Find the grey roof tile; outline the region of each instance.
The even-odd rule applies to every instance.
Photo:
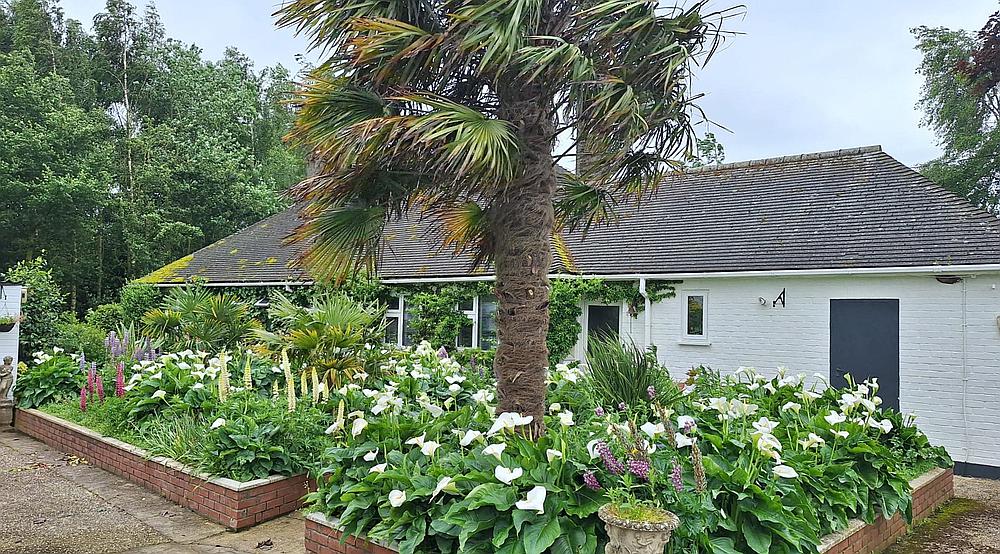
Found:
[[[618,222],[565,236],[577,271],[584,274],[676,273],[895,267],[1000,263],[1000,219],[933,183],[875,147],[853,149],[734,163],[691,170],[670,177],[652,198],[620,206]],[[287,244],[285,239],[300,222],[294,207],[270,217],[149,276],[151,282],[180,282],[195,276],[216,283],[300,282],[311,279],[297,262],[303,245]],[[456,277],[489,274],[489,270],[469,271],[469,256],[455,256],[433,239],[432,222],[412,216],[387,224],[385,249],[379,272],[383,279]],[[557,257],[553,273],[567,272]]]

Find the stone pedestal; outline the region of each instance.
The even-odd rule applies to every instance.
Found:
[[[12,400],[3,399],[5,400],[0,400],[0,431],[5,431],[12,430],[14,404]]]

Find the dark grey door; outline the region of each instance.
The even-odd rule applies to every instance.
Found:
[[[899,299],[832,299],[830,303],[830,379],[833,386],[840,387],[846,384],[845,374],[850,373],[857,383],[876,376],[880,386],[879,395],[883,400],[883,407],[899,408]]]

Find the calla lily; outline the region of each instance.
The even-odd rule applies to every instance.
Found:
[[[442,492],[457,492],[457,488],[454,484],[451,477],[441,477],[430,499],[432,499]]]
[[[561,403],[556,402],[551,404],[548,409],[549,413],[555,413],[561,411],[562,409]]]
[[[536,486],[526,494],[526,499],[516,502],[516,507],[521,510],[534,511],[538,514],[544,514],[544,502],[547,492],[544,486]]]
[[[464,447],[468,446],[474,441],[478,439],[483,436],[481,432],[474,430],[468,430],[463,436],[460,440],[460,445]]]
[[[506,443],[499,443],[495,444],[492,444],[486,447],[482,451],[484,455],[491,455],[495,457],[499,460],[501,459],[501,455],[506,447]]]
[[[368,462],[373,461],[376,459],[378,453],[378,449],[376,449],[365,454],[363,458],[364,460]]]
[[[817,448],[822,445],[825,444],[825,440],[814,433],[810,433],[807,439],[803,440],[799,440],[798,443],[805,449],[813,448]]]
[[[486,436],[492,436],[504,430],[512,430],[517,427],[530,424],[533,420],[533,416],[523,416],[516,412],[505,412],[500,414],[488,432]]]
[[[352,437],[356,437],[362,433],[364,429],[368,426],[368,422],[363,418],[359,418],[354,420],[351,431]]]
[[[605,442],[601,439],[593,439],[587,443],[586,447],[591,459],[596,459],[599,455],[597,452],[597,447],[600,443]]]
[[[797,403],[793,402],[788,402],[782,406],[782,411],[792,411],[797,413],[801,410],[801,405]]]
[[[388,496],[389,502],[392,507],[400,507],[406,500],[406,496],[405,492],[397,489],[391,490]]]
[[[696,421],[693,417],[689,416],[679,416],[677,419],[677,425],[678,429],[686,429],[690,427],[692,430],[696,428]]]
[[[453,384],[449,385],[448,389],[451,393],[456,394],[462,391],[462,385],[455,383],[457,384]]]
[[[331,425],[325,430],[325,434],[332,434],[343,429],[345,425],[345,421],[343,418],[339,418]]]
[[[203,383],[199,382],[198,382],[191,386],[193,390],[201,389],[205,388],[205,385]]]
[[[421,452],[426,456],[432,456],[436,450],[440,447],[440,443],[433,441],[425,441],[421,447]]]
[[[640,430],[647,434],[650,438],[654,438],[657,436],[666,432],[664,425],[661,423],[654,424],[651,422],[647,422],[640,425]]]
[[[502,466],[496,466],[494,473],[496,478],[503,483],[509,485],[515,480],[523,475],[523,470],[519,467],[513,469]]]
[[[697,440],[693,437],[689,437],[685,435],[680,433],[675,433],[675,441],[678,448],[682,448],[687,447],[693,445]]]
[[[411,445],[415,445],[419,447],[422,447],[425,441],[426,432],[422,435],[408,439],[404,444]]]
[[[792,468],[786,465],[776,465],[773,469],[773,473],[779,477],[788,479],[792,479],[798,477],[798,473]]]
[[[834,434],[835,435],[840,438],[848,438],[850,434],[848,431],[844,430],[840,431],[835,431]]]
[[[226,420],[222,418],[218,418],[212,423],[211,428],[212,430],[216,429],[225,425],[226,424]]]
[[[567,427],[573,426],[574,424],[573,412],[566,410],[558,414],[559,419],[562,426]]]
[[[494,398],[494,394],[486,389],[481,389],[472,395],[473,400],[479,403],[485,404],[491,402]]]
[[[167,393],[163,390],[157,390],[152,394],[152,398],[157,398],[161,399],[165,397]]]
[[[553,449],[547,449],[546,452],[547,461],[551,464],[555,459],[560,459],[564,457],[561,451]]]
[[[847,418],[843,415],[839,413],[832,411],[828,415],[823,418],[831,425],[836,425],[845,422]]]
[[[778,427],[779,423],[770,421],[767,417],[762,417],[757,421],[752,424],[755,429],[761,434],[769,434],[773,432],[776,427]]]
[[[387,463],[381,463],[383,464],[378,464],[369,469],[369,473],[384,473],[387,467]]]

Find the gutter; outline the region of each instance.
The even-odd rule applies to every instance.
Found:
[[[968,275],[981,273],[1000,272],[1000,264],[968,264],[959,265],[901,266],[853,268],[765,270],[705,272],[581,274],[549,273],[549,279],[599,279],[611,281],[660,280],[677,280],[701,278],[787,277],[859,276],[904,275],[948,275],[957,274]],[[494,281],[495,275],[467,275],[462,276],[402,278],[387,278],[380,281],[385,284],[407,284]],[[203,284],[209,287],[307,286],[315,284],[312,280],[298,281],[231,282],[212,282]],[[156,283],[152,286],[163,287],[183,286],[187,283]]]

